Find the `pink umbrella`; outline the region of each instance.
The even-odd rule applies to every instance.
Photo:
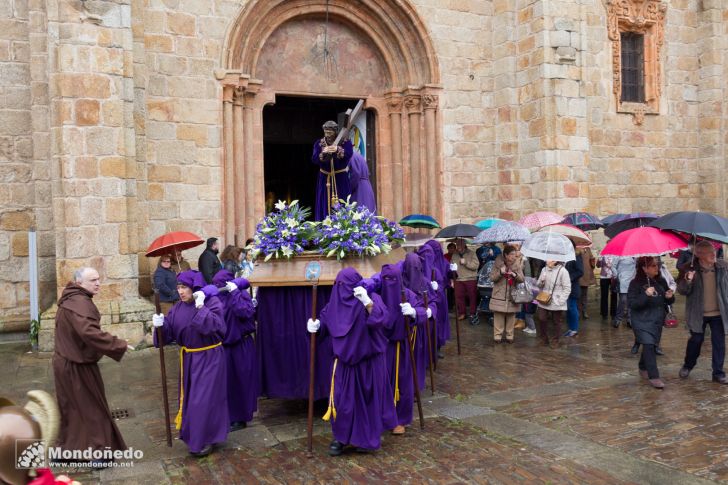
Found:
[[[639,227],[622,232],[609,241],[601,252],[601,256],[626,256],[630,257],[651,256],[657,256],[688,248],[689,246],[687,242],[675,234],[667,231],[660,231],[659,229],[651,227]]]
[[[539,211],[529,214],[520,219],[518,222],[526,227],[531,231],[535,231],[543,227],[548,225],[561,223],[563,221],[563,217],[553,212],[545,211]]]

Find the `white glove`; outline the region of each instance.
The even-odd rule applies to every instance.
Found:
[[[193,297],[195,301],[195,306],[198,310],[204,306],[205,296],[204,292],[200,291],[198,291],[193,293]]]
[[[449,267],[450,269],[450,271],[457,271],[458,267],[459,266],[455,263],[451,263]]]
[[[433,291],[438,291],[439,287],[437,281],[432,281],[431,280],[430,285]]]
[[[372,303],[373,303],[371,299],[368,295],[367,291],[364,287],[358,286],[353,289],[353,294],[365,307]]]
[[[428,319],[432,318],[432,312],[431,308],[428,307],[426,310],[427,318]]]
[[[135,347],[131,345],[128,344],[127,346],[127,350],[130,351],[134,351],[135,349]]]
[[[414,318],[416,317],[416,311],[411,305],[408,301],[404,303],[400,303],[401,311],[404,316],[408,316]]]
[[[152,319],[152,323],[155,328],[162,327],[164,324],[164,314],[160,313],[161,314],[154,314]]]
[[[307,329],[309,333],[315,333],[319,330],[320,326],[320,322],[318,319],[314,320],[309,318],[307,322]]]
[[[232,281],[228,281],[225,286],[225,287],[229,293],[231,293],[238,289],[238,286],[234,283]]]
[[[256,308],[258,304],[258,303],[256,298],[252,298],[251,301],[254,308]]]

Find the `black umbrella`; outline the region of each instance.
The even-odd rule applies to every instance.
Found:
[[[456,238],[471,238],[477,236],[482,230],[475,225],[459,223],[457,224],[451,225],[444,228],[435,235],[435,238],[439,239]]]
[[[671,230],[696,236],[700,236],[707,239],[714,239],[719,240],[728,238],[728,219],[709,213],[704,212],[682,211],[667,214],[651,222],[649,225],[655,227],[665,230]]]
[[[613,214],[600,218],[600,219],[605,226],[605,227],[618,221],[622,220],[626,218],[627,214],[621,213],[616,213],[618,214]]]
[[[607,237],[611,239],[620,233],[630,229],[647,226],[658,217],[656,214],[642,213],[634,213],[635,217],[631,217],[614,222],[610,224],[605,228],[604,232]]]

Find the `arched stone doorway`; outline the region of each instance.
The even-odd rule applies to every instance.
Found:
[[[251,0],[241,11],[228,32],[222,65],[226,68],[215,74],[223,85],[223,117],[224,153],[223,198],[226,241],[236,239],[241,243],[254,232],[255,224],[265,211],[263,135],[263,108],[276,102],[277,96],[307,96],[321,98],[366,99],[365,108],[376,113],[377,196],[380,213],[394,219],[411,212],[426,212],[442,218],[442,172],[439,68],[429,35],[414,9],[406,0],[332,0],[328,2],[305,0]],[[322,55],[324,36],[329,56]]]

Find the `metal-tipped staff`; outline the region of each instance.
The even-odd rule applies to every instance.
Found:
[[[309,393],[308,402],[307,445],[309,454],[312,454],[313,442],[313,424],[315,373],[316,338],[316,334],[310,333],[310,340]],[[316,320],[317,302],[317,289],[319,277],[321,273],[321,266],[319,262],[313,261],[307,264],[305,270],[305,278],[312,283],[312,296],[311,319]]]
[[[167,381],[164,351],[164,341],[161,327],[156,328],[158,347],[159,351],[163,398],[165,421],[166,438],[168,447],[172,447],[172,443],[170,418],[167,385]],[[159,291],[155,289],[154,292],[154,297],[155,309],[157,314],[162,314],[161,305],[159,295]]]
[[[414,342],[411,337],[411,329],[409,321],[409,317],[405,316],[404,321],[408,346],[412,371],[412,375],[414,387],[415,399],[416,397],[420,424],[420,428],[424,430],[424,419],[417,375],[416,364],[414,353]],[[401,299],[402,303],[407,303],[405,289],[401,289]]]
[[[426,321],[427,343],[429,358],[429,372],[431,384],[431,392],[433,396],[435,392],[434,366],[433,355],[433,339],[431,331],[430,322],[431,318],[427,318]],[[428,296],[428,292],[424,290],[423,295],[425,307],[427,310],[429,307]],[[434,327],[436,329],[436,321]]]

